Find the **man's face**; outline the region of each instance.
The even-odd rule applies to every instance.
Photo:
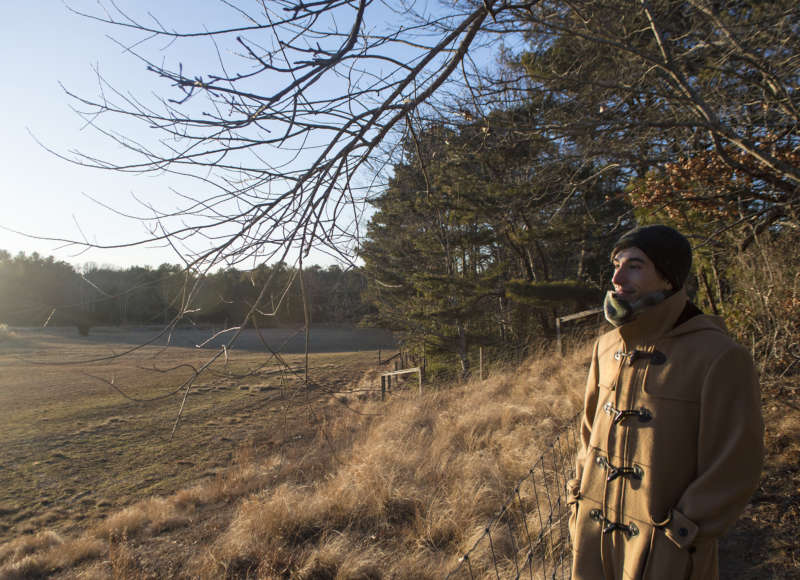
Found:
[[[641,249],[634,247],[629,247],[619,251],[613,258],[614,273],[612,277],[612,282],[615,293],[628,302],[632,303],[651,293],[659,291],[667,291],[672,289],[672,285],[662,276],[648,256]]]

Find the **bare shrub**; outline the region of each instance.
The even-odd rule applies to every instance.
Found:
[[[800,243],[800,233],[786,233],[773,238],[768,235],[763,235],[736,257],[729,277],[734,308],[729,309],[727,318],[732,330],[744,344],[750,347],[757,361],[775,377],[800,373],[800,262],[797,258],[797,248]]]

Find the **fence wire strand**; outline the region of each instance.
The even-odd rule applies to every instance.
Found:
[[[569,509],[566,503],[566,484],[574,475],[574,465],[578,438],[577,427],[579,415],[573,418],[542,455],[535,461],[525,477],[518,482],[507,500],[468,551],[461,556],[457,565],[445,578],[456,580],[465,579],[480,580],[512,578],[518,580],[524,577],[533,580],[549,580],[568,579],[571,575],[571,547],[568,529]]]

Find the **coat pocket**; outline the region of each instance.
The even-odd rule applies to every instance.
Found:
[[[674,542],[669,539],[662,528],[652,527],[650,547],[642,577],[643,580],[684,580],[689,578],[691,574],[691,565],[692,555],[689,548],[679,548]]]

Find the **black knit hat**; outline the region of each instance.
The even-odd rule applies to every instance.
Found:
[[[623,249],[630,247],[637,247],[647,255],[661,274],[671,283],[675,292],[684,286],[690,270],[692,259],[692,250],[689,242],[681,233],[670,227],[662,225],[650,225],[636,228],[622,235],[615,244],[611,254],[612,260],[617,253]]]

